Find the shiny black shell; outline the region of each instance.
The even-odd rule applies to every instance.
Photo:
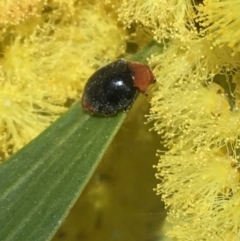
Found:
[[[94,114],[105,115],[115,114],[118,110],[126,109],[131,105],[135,98],[137,91],[133,81],[134,77],[133,74],[126,61],[122,59],[120,59],[101,68],[94,73],[88,80],[85,86],[83,93],[81,102],[83,109]]]

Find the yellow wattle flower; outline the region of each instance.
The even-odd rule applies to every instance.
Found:
[[[239,201],[239,152],[240,144],[239,140],[240,128],[239,95],[240,66],[239,35],[239,14],[240,0],[228,1],[206,0],[200,3],[196,1],[146,1],[134,0],[129,3],[123,0],[119,12],[119,17],[127,27],[130,24],[142,25],[142,28],[150,29],[157,41],[165,43],[163,53],[156,53],[150,58],[149,62],[157,79],[157,84],[153,89],[149,119],[153,123],[153,127],[164,139],[164,144],[168,149],[168,151],[159,150],[160,161],[156,167],[158,171],[156,175],[160,180],[156,190],[162,198],[169,210],[167,220],[172,224],[167,234],[175,240],[185,241],[200,240],[215,240],[234,241],[239,240],[240,234]]]
[[[213,0],[205,0],[198,8],[199,13],[196,19],[200,26],[200,33],[210,39],[214,45],[222,45],[226,44],[234,50],[234,51],[239,52],[240,50],[240,44],[239,40],[240,36],[240,32],[239,28],[240,22],[239,14],[240,2],[239,0],[227,1],[228,0],[223,1]]]

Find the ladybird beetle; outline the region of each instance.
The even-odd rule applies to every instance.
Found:
[[[115,114],[119,110],[124,109],[126,110],[133,102],[135,98],[138,91],[146,95],[147,95],[146,91],[149,85],[155,82],[155,78],[152,72],[148,66],[135,62],[127,61],[123,59],[119,59],[97,70],[88,80],[85,86],[82,97],[81,104],[83,109],[93,114],[102,115],[106,115]]]

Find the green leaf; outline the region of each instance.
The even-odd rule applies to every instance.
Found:
[[[48,128],[44,132],[0,166],[0,240],[9,241],[42,241],[49,240],[60,225],[79,196],[96,168],[108,146],[124,120],[126,113],[119,113],[118,115],[109,117],[98,117],[87,114],[82,111],[79,103],[75,103],[72,108]],[[139,54],[138,58],[152,53],[152,48],[156,49],[157,44],[150,44]]]
[[[83,113],[83,112],[78,102],[72,108],[55,123],[32,142],[16,154],[7,162],[2,164],[0,171],[1,182],[0,191],[1,195],[0,208],[0,221],[1,225],[0,236],[0,240],[47,240],[58,226],[58,222],[66,215],[69,207],[71,207],[78,197],[94,171],[100,159],[122,122],[126,114],[122,113],[113,117],[96,117]]]

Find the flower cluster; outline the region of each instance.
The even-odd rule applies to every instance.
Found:
[[[204,240],[238,241],[240,237],[239,199],[240,195],[239,182],[240,154],[240,108],[240,19],[239,14],[240,0],[167,0],[123,0],[119,2],[112,0],[93,1],[57,0],[2,0],[0,6],[0,158],[4,159],[27,143],[36,136],[60,115],[64,112],[68,103],[76,100],[87,77],[97,68],[123,53],[126,40],[125,31],[119,28],[118,19],[134,40],[138,39],[139,46],[152,39],[164,44],[163,52],[157,53],[150,58],[149,62],[157,79],[157,83],[153,90],[149,118],[154,124],[153,128],[164,138],[164,144],[168,151],[159,151],[160,162],[156,166],[158,171],[156,175],[160,182],[156,189],[169,209],[168,218],[172,226],[167,235],[181,241]]]
[[[156,189],[168,208],[168,221],[173,224],[167,235],[177,240],[187,241],[200,240],[212,240],[237,241],[240,237],[240,220],[239,216],[240,196],[239,170],[240,166],[240,111],[239,107],[240,81],[240,17],[239,13],[240,1],[214,0],[195,1],[183,0],[179,1],[171,0],[167,1],[135,0],[130,2],[123,0],[119,13],[119,18],[127,25],[135,23],[141,25],[152,32],[155,40],[165,43],[163,53],[158,53],[149,60],[158,82],[153,91],[150,113],[148,117],[154,124],[153,128],[164,138],[164,144],[169,151],[159,151],[160,161],[156,167],[158,171],[156,175],[160,182]]]
[[[1,116],[0,121],[0,156],[2,160],[29,142],[65,111],[67,105],[79,98],[79,94],[83,88],[84,82],[95,69],[113,59],[123,52],[125,42],[122,31],[117,26],[115,16],[109,17],[105,6],[101,1],[97,3],[90,1],[56,0],[51,1],[45,0],[3,0],[0,4],[0,109]]]

